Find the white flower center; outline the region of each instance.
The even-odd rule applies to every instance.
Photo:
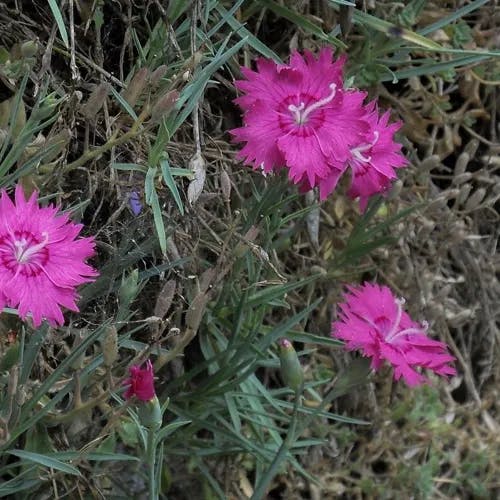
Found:
[[[371,143],[361,144],[355,148],[351,149],[351,154],[358,160],[362,162],[367,163],[371,161],[371,156],[364,156],[363,153],[367,151],[373,147],[378,141],[380,135],[378,131],[374,131],[374,139]]]
[[[18,263],[24,263],[28,262],[30,258],[44,248],[48,243],[49,236],[47,232],[42,232],[43,240],[39,243],[35,245],[30,246],[26,239],[24,238],[14,241],[15,251],[15,257]]]
[[[311,104],[306,108],[304,102],[301,102],[298,107],[292,104],[288,105],[288,110],[291,112],[296,124],[301,125],[306,123],[307,119],[312,112],[331,102],[334,98],[336,94],[336,89],[337,87],[335,83],[329,85],[330,90],[330,94],[326,97]]]
[[[385,336],[385,340],[388,342],[392,342],[398,338],[404,335],[413,334],[426,334],[427,332],[428,326],[427,322],[423,322],[421,328],[408,328],[403,330],[399,330],[402,313],[403,312],[402,307],[405,303],[405,299],[401,298],[402,299],[396,299],[397,309],[396,317],[389,332]]]

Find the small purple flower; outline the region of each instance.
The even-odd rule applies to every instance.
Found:
[[[132,212],[135,216],[137,216],[141,213],[143,206],[141,202],[140,201],[139,194],[135,191],[131,191],[129,194],[129,205]]]

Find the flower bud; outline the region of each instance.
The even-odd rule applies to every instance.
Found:
[[[139,287],[138,284],[138,270],[134,269],[127,277],[122,278],[122,282],[119,291],[119,301],[121,306],[127,307],[135,298],[138,292]]]
[[[154,375],[152,363],[149,359],[145,364],[145,368],[141,368],[140,366],[134,365],[129,368],[130,377],[124,381],[124,385],[128,386],[127,390],[124,395],[125,400],[135,397],[142,402],[148,402],[156,398],[154,383]]]
[[[35,56],[38,50],[38,45],[36,41],[34,41],[30,40],[21,44],[20,51],[23,57],[27,58]]]
[[[160,65],[158,68],[151,73],[150,80],[151,85],[155,86],[159,84],[161,80],[168,70],[168,66],[166,65]]]
[[[169,114],[172,110],[179,97],[179,94],[177,90],[171,90],[159,98],[153,106],[152,110],[151,119],[152,123],[157,123],[161,121],[161,119]]]
[[[132,78],[127,87],[122,93],[123,98],[133,107],[137,102],[138,99],[141,95],[148,81],[149,73],[149,69],[145,67],[138,70]]]
[[[149,401],[145,402],[139,406],[138,411],[139,420],[141,424],[145,427],[149,429],[157,430],[161,427],[162,421],[162,416],[161,407],[158,399],[155,395],[154,398]]]
[[[281,339],[279,342],[279,353],[281,369],[281,375],[283,380],[289,387],[295,391],[300,390],[303,384],[303,371],[296,352],[291,342],[286,339]]]
[[[108,94],[109,90],[109,83],[103,82],[95,87],[89,97],[87,101],[81,108],[81,112],[85,118],[89,119],[94,118],[103,106]]]

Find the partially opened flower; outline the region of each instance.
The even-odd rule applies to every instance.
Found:
[[[145,369],[137,365],[134,365],[129,368],[130,377],[124,381],[124,385],[127,385],[128,387],[124,395],[125,399],[129,399],[135,397],[141,401],[148,402],[155,398],[154,379],[154,373],[152,364],[149,359],[145,364]]]
[[[396,298],[388,287],[366,283],[358,288],[348,287],[344,303],[340,304],[340,318],[332,324],[332,336],[345,341],[346,350],[360,350],[364,356],[372,357],[372,368],[378,370],[385,359],[394,367],[394,376],[396,380],[403,378],[410,387],[427,382],[426,378],[414,369],[423,367],[443,376],[454,375],[456,371],[451,364],[455,358],[448,353],[446,344],[427,337],[427,325],[421,325],[413,321],[402,308],[405,300]]]
[[[15,204],[4,190],[1,191],[0,204],[0,281],[2,285],[0,293],[0,310],[6,306],[18,308],[19,316],[23,319],[31,315],[35,326],[39,326],[44,318],[52,325],[64,324],[64,319],[61,307],[75,311],[79,310],[76,304],[77,295],[76,288],[80,284],[94,280],[98,273],[84,261],[94,254],[94,240],[90,237],[76,239],[84,226],[70,222],[68,215],[60,213],[58,208],[51,206],[39,207],[36,192],[26,201],[22,187],[18,185],[15,191]]]
[[[292,54],[289,65],[282,65],[263,59],[257,60],[257,71],[241,68],[246,79],[235,82],[236,87],[246,93],[235,100],[244,110],[244,126],[231,131],[237,141],[246,143],[238,156],[255,169],[262,168],[265,173],[282,168],[288,168],[289,179],[307,189],[315,187],[334,173],[339,175],[346,169],[346,161],[352,157],[351,149],[362,143],[369,130],[362,104],[365,96],[362,92],[343,89],[342,72],[345,59],[341,57],[332,63],[332,49],[326,48],[321,50],[317,59],[307,50],[303,56],[296,52]],[[323,189],[321,195],[323,199],[328,193]]]
[[[395,169],[406,166],[408,162],[401,152],[401,144],[394,142],[394,133],[402,126],[400,122],[388,124],[390,115],[388,111],[380,116],[374,102],[365,107],[367,111],[366,120],[370,127],[364,141],[351,149],[352,157],[349,161],[352,172],[352,182],[348,194],[353,199],[359,197],[361,210],[365,209],[369,198],[373,195],[385,193],[396,177]]]

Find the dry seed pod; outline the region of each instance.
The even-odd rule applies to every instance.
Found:
[[[476,139],[472,139],[472,140],[468,142],[464,148],[464,152],[468,154],[470,158],[471,157],[474,157],[477,151],[479,145],[479,141]]]
[[[320,216],[320,209],[316,202],[315,192],[312,190],[306,193],[306,201],[307,205],[316,205],[306,214],[306,223],[307,231],[313,247],[317,250],[319,249],[319,238]]]
[[[154,310],[154,316],[158,317],[163,319],[167,313],[171,305],[176,289],[176,284],[175,280],[169,280],[163,285],[162,289],[157,298]]]
[[[108,94],[109,90],[109,83],[103,82],[96,86],[90,95],[86,102],[81,108],[81,112],[84,117],[88,119],[94,118],[99,112],[103,106]]]
[[[473,174],[469,172],[465,172],[454,176],[452,183],[455,185],[459,185],[464,183],[468,181],[472,178]]]
[[[432,155],[421,162],[418,168],[421,170],[429,171],[433,169],[438,167],[440,164],[440,157],[437,155]]]
[[[108,326],[105,331],[104,336],[101,342],[101,347],[103,355],[104,361],[104,366],[110,368],[116,360],[118,356],[118,340],[117,331],[114,326]]]
[[[465,205],[465,210],[469,211],[472,210],[476,209],[484,199],[486,194],[486,189],[484,188],[479,188],[469,197]]]
[[[188,328],[194,332],[198,330],[200,324],[209,298],[205,293],[199,293],[193,300],[186,314],[186,324]]]
[[[465,173],[467,167],[470,160],[470,156],[467,152],[463,151],[459,156],[456,162],[454,172],[455,172],[455,176],[458,176],[464,173]]]
[[[220,176],[221,189],[224,197],[224,199],[227,203],[230,199],[231,191],[231,182],[229,176],[226,171],[225,169],[222,169]]]
[[[470,184],[465,184],[460,188],[460,192],[458,196],[456,201],[457,205],[463,205],[469,197],[470,193],[472,189],[472,185]]]
[[[206,164],[204,159],[200,152],[194,154],[189,163],[189,167],[193,172],[194,179],[189,183],[187,195],[190,205],[193,205],[197,201],[203,190],[206,177]]]

